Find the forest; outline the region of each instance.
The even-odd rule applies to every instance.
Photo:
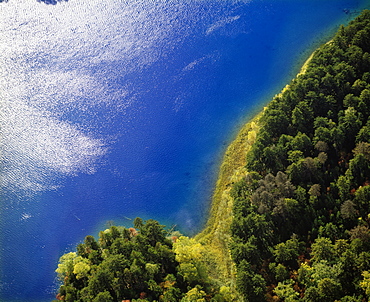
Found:
[[[129,228],[114,226],[100,232],[98,241],[92,236],[86,236],[85,241],[77,246],[77,252],[66,253],[61,257],[56,271],[63,284],[60,288],[55,301],[108,302],[119,301],[130,302],[161,301],[165,302],[176,301],[188,302],[197,301],[230,301],[230,288],[218,284],[209,278],[201,255],[205,252],[205,248],[193,239],[181,235],[176,231],[167,230],[157,221],[151,219],[144,221],[140,218],[135,218],[133,227]]]
[[[268,104],[258,122],[260,127],[253,145],[247,154],[245,174],[231,185],[230,195],[233,201],[233,218],[229,228],[231,239],[228,246],[236,271],[235,283],[237,291],[233,290],[232,282],[228,283],[214,277],[210,272],[217,262],[207,244],[196,238],[189,238],[167,230],[156,221],[136,218],[132,228],[112,226],[99,234],[98,240],[88,235],[75,251],[63,255],[56,270],[62,283],[55,301],[134,301],[221,301],[235,301],[256,302],[262,301],[361,302],[370,300],[370,37],[370,11],[366,10],[346,27],[342,26],[332,40],[315,51],[304,70],[278,95]]]
[[[283,92],[275,97],[265,110],[260,120],[261,128],[247,157],[247,173],[244,178],[234,184],[231,193],[234,200],[234,218],[231,226],[232,236],[231,253],[237,268],[237,288],[246,300],[251,302],[266,301],[327,301],[368,301],[370,294],[370,119],[370,11],[366,10],[346,27],[341,27],[333,39],[318,49],[307,64],[305,71],[295,78]]]

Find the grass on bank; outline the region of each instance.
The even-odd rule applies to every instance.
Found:
[[[220,283],[220,285],[227,285],[233,293],[234,301],[239,301],[235,285],[236,275],[235,266],[231,257],[229,246],[231,239],[231,234],[230,227],[233,217],[233,200],[229,194],[233,184],[237,182],[247,174],[246,163],[246,156],[255,141],[257,133],[261,127],[259,122],[263,112],[263,110],[254,117],[254,118],[244,125],[237,135],[235,139],[229,146],[226,151],[221,164],[214,192],[208,221],[204,229],[200,233],[195,236],[195,240],[206,247],[203,261],[206,265],[209,276]],[[305,73],[308,65],[315,53],[314,51],[305,62],[297,75],[298,76]],[[290,89],[288,84],[281,91],[282,94],[286,89]]]
[[[206,246],[206,252],[204,256],[204,260],[210,277],[229,287],[236,295],[235,286],[235,270],[228,246],[231,240],[230,226],[233,218],[233,201],[229,194],[232,184],[240,180],[247,172],[245,168],[246,162],[246,155],[254,142],[259,128],[259,120],[263,112],[261,112],[249,122],[242,127],[234,141],[230,144],[225,153],[220,169],[214,193],[208,222],[204,230],[195,236],[195,240]]]

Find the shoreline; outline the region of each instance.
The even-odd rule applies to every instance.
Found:
[[[228,245],[232,241],[230,227],[233,217],[233,200],[230,195],[231,186],[244,177],[248,172],[245,167],[246,163],[246,156],[256,139],[257,134],[261,127],[259,123],[261,116],[273,98],[265,104],[266,106],[241,126],[235,137],[226,149],[221,161],[215,186],[214,187],[207,220],[202,230],[193,237],[202,244],[207,246],[208,250],[207,254],[209,267],[208,272],[211,277],[227,285],[236,292],[235,280],[236,282],[236,272],[235,265],[231,257]],[[307,66],[316,53],[317,47],[305,61],[294,78],[288,82],[275,97],[281,94],[288,89],[291,81],[306,72]],[[323,44],[332,42],[331,38],[329,41]]]
[[[202,231],[194,236],[195,240],[208,247],[207,257],[209,258],[208,265],[208,273],[213,278],[235,289],[235,279],[236,273],[233,261],[232,261],[228,246],[231,241],[231,236],[230,227],[233,217],[233,201],[229,194],[232,184],[240,180],[247,172],[245,167],[246,163],[246,155],[254,142],[259,128],[259,120],[262,115],[264,110],[262,110],[241,128],[234,139],[227,148],[222,159],[218,174],[217,181],[214,190],[207,221]]]

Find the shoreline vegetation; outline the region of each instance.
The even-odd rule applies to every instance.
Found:
[[[264,301],[345,302],[362,302],[370,299],[370,71],[370,10],[365,10],[345,27],[341,25],[334,38],[314,51],[298,75],[269,103],[260,119],[260,129],[247,156],[245,177],[233,185],[230,195],[234,200],[230,250],[236,269],[236,283],[239,294],[247,301],[260,302]]]
[[[208,263],[208,274],[213,278],[224,284],[228,284],[235,298],[238,294],[236,288],[236,271],[235,264],[232,259],[229,248],[232,238],[230,227],[233,219],[233,197],[230,196],[232,185],[244,178],[247,173],[246,164],[247,155],[256,139],[257,134],[261,127],[260,120],[266,108],[265,106],[263,109],[243,125],[234,139],[227,148],[222,159],[214,191],[210,208],[209,216],[204,229],[194,236],[195,240],[207,247],[208,254],[204,259],[215,259],[214,263]],[[301,67],[295,78],[305,73],[308,65],[317,50],[314,50],[306,60]],[[275,97],[279,96],[290,88],[288,83]],[[326,44],[331,42],[330,39]]]
[[[231,241],[231,236],[230,227],[233,215],[232,212],[233,204],[233,200],[230,194],[232,184],[238,182],[247,172],[245,167],[246,163],[246,156],[255,140],[259,128],[259,122],[262,112],[260,112],[242,127],[235,139],[231,142],[226,151],[222,160],[213,196],[208,220],[203,230],[193,238],[207,247],[210,253],[214,253],[213,257],[217,262],[209,267],[209,274],[214,278],[219,279],[227,284],[231,281],[235,281],[235,271],[228,246]]]
[[[321,46],[310,55],[295,78],[259,113],[242,127],[225,152],[219,171],[207,222],[203,230],[192,238],[184,236],[175,231],[170,234],[156,221],[135,219],[133,229],[113,226],[99,233],[98,242],[90,235],[77,248],[77,252],[63,255],[56,270],[63,282],[56,300],[106,302],[114,301],[207,302],[272,301],[337,302],[361,302],[370,297],[370,53],[370,11],[366,10],[346,27],[341,27],[333,39]]]

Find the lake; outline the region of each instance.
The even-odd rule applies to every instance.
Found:
[[[26,301],[51,301],[59,285],[55,272],[60,255],[71,250],[89,234],[95,235],[112,223],[131,227],[134,217],[153,218],[170,227],[174,226],[186,235],[194,235],[205,223],[222,155],[242,124],[259,111],[292,79],[313,50],[330,39],[341,24],[345,24],[370,5],[368,1],[340,0],[256,0],[246,1],[194,0],[172,1],[168,0],[62,1],[53,5],[30,0],[11,0],[0,3],[0,57],[1,221],[1,269],[0,300],[5,302]]]

